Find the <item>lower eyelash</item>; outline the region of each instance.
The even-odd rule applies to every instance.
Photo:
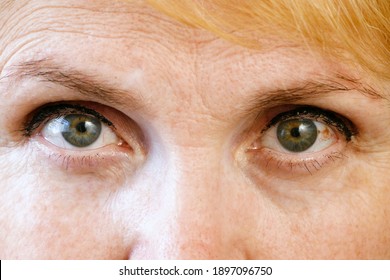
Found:
[[[73,151],[60,152],[53,144],[51,148],[47,148],[47,144],[40,143],[45,140],[38,139],[30,141],[38,153],[43,153],[50,162],[60,167],[61,169],[72,172],[82,172],[86,171],[108,169],[106,168],[114,166],[118,163],[129,162],[134,162],[134,159],[129,160],[132,155],[129,150],[112,144],[105,149],[99,149],[99,152],[94,151],[84,152],[80,156],[80,152]]]
[[[48,159],[53,161],[60,166],[64,170],[72,172],[76,172],[84,169],[93,170],[93,168],[101,168],[102,162],[106,166],[113,163],[114,161],[110,161],[110,156],[100,156],[99,154],[79,156],[64,155],[53,153],[48,155]]]
[[[127,176],[133,172],[135,172],[136,166],[132,164],[127,158],[118,158],[118,155],[103,155],[97,154],[81,156],[65,155],[53,153],[47,154],[48,166],[47,172],[62,172],[59,174],[71,174],[73,177],[76,173],[79,178],[84,178],[87,180],[87,184],[80,185],[80,188],[87,188],[89,189],[94,186],[99,182],[103,182],[105,187],[109,187],[123,185]],[[107,183],[107,181],[111,181],[113,183]]]
[[[72,167],[76,166],[77,168],[82,167],[89,167],[89,168],[93,167],[94,163],[97,159],[92,156],[88,156],[76,157],[68,155],[60,155],[52,154],[54,155],[49,155],[49,159],[54,159],[54,161],[62,163],[61,164],[61,166],[63,166],[65,170],[69,171],[75,169]]]
[[[348,158],[345,154],[339,151],[335,151],[325,154],[321,156],[313,157],[305,159],[288,159],[288,156],[277,156],[276,152],[266,149],[254,150],[250,149],[245,152],[248,153],[252,153],[249,156],[251,164],[256,166],[256,168],[264,170],[268,174],[271,170],[274,175],[275,171],[283,177],[287,177],[301,175],[313,175],[327,165],[331,163],[335,163],[338,161],[343,160]]]

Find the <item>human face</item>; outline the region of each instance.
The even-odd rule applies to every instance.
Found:
[[[34,0],[0,4],[0,80],[0,189],[0,258],[5,259],[274,259],[390,258],[390,131],[388,127],[390,107],[386,99],[390,86],[345,63],[281,38],[262,37],[260,50],[250,49],[225,41],[204,30],[187,27],[154,10],[141,2]]]

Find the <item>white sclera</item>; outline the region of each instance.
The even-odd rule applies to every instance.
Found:
[[[313,153],[318,152],[325,149],[329,147],[337,141],[337,137],[335,133],[332,128],[325,124],[317,121],[313,121],[317,128],[317,136],[316,140],[313,145],[306,150],[301,152],[296,152],[296,153],[289,151],[282,146],[279,141],[277,135],[277,125],[273,126],[264,133],[262,137],[262,146],[280,152],[285,152],[297,154],[309,153]]]
[[[60,117],[51,120],[45,124],[41,132],[42,137],[47,141],[56,146],[63,149],[72,150],[92,150],[101,148],[108,145],[114,144],[118,144],[122,141],[110,127],[103,123],[102,124],[101,132],[98,138],[91,145],[84,147],[76,147],[71,144],[63,137],[62,133],[63,125],[63,121],[64,117]]]

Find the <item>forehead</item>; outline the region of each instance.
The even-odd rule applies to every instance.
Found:
[[[327,75],[331,72],[338,72],[342,67],[322,58],[303,47],[286,41],[282,38],[262,38],[262,44],[266,47],[261,50],[252,50],[226,41],[204,30],[188,27],[156,11],[141,1],[43,1],[34,0],[30,1],[16,1],[1,11],[5,24],[1,31],[3,35],[0,45],[0,69],[31,60],[52,59],[59,65],[63,65],[100,78],[122,89],[135,88],[146,100],[161,99],[162,103],[167,103],[166,95],[173,106],[167,106],[166,110],[185,108],[181,101],[200,103],[199,107],[205,107],[223,115],[227,114],[224,107],[235,108],[241,99],[248,96],[248,92],[274,90],[273,85],[287,87],[303,79],[307,80],[315,76]]]
[[[93,42],[97,47],[90,47],[91,51],[104,44],[110,44],[114,54],[119,47],[123,49],[127,48],[131,49],[149,42],[149,47],[154,47],[158,41],[161,53],[174,47],[176,53],[185,52],[194,52],[202,50],[204,46],[220,47],[244,50],[237,46],[228,43],[205,30],[190,27],[180,23],[156,11],[142,1],[107,1],[103,0],[95,1],[69,1],[57,0],[45,1],[34,0],[30,1],[13,1],[5,2],[10,4],[2,4],[1,15],[4,22],[2,30],[2,48],[11,43],[27,37],[30,41],[37,37],[45,42],[52,38],[60,39],[53,48],[60,48],[62,44],[69,42],[80,45]],[[264,51],[283,45],[287,45],[285,41],[267,36],[267,38],[263,38]],[[52,48],[46,48],[47,52]]]
[[[14,38],[18,36],[29,35],[33,32],[43,35],[63,33],[63,39],[69,38],[73,36],[96,38],[101,40],[108,39],[116,40],[122,43],[126,40],[131,39],[135,41],[141,37],[151,40],[156,40],[162,33],[168,39],[181,41],[181,44],[201,43],[203,41],[209,41],[215,37],[210,34],[197,29],[189,28],[165,16],[151,8],[142,1],[106,1],[102,0],[96,1],[65,1],[57,0],[45,1],[33,0],[31,1],[16,1],[11,4],[3,5],[1,10],[2,20],[4,23],[3,32],[15,34],[10,39]]]
[[[1,31],[2,37],[0,48],[2,63],[11,59],[14,54],[27,50],[27,56],[51,56],[64,57],[65,62],[70,60],[65,54],[70,54],[73,60],[89,62],[92,56],[97,62],[110,64],[126,68],[137,63],[136,58],[146,56],[149,60],[155,56],[163,56],[167,58],[165,63],[182,55],[199,58],[203,56],[205,61],[210,62],[218,58],[228,57],[234,63],[235,57],[242,62],[242,57],[259,53],[278,53],[278,55],[287,53],[299,60],[298,54],[302,52],[303,48],[297,48],[296,44],[287,42],[281,38],[264,37],[261,42],[264,47],[261,51],[252,50],[228,42],[204,30],[190,27],[180,23],[156,11],[142,1],[107,1],[103,0],[95,1],[71,1],[55,0],[45,1],[34,0],[30,1],[11,1],[12,5],[2,5],[1,17],[5,23]]]

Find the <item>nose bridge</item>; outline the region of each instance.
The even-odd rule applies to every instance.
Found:
[[[194,250],[212,256],[213,252],[218,251],[223,233],[223,222],[224,218],[223,213],[225,196],[221,190],[223,183],[220,167],[217,160],[213,157],[211,152],[206,151],[200,152],[199,149],[195,149],[187,154],[191,158],[196,158],[199,160],[187,160],[181,169],[177,192],[177,210],[178,216],[179,232],[182,236],[186,236],[188,240],[182,240],[186,243],[190,243]]]
[[[163,258],[174,259],[215,259],[234,258],[229,254],[235,250],[230,250],[229,238],[226,221],[229,214],[226,202],[226,192],[222,191],[224,187],[224,180],[219,161],[210,151],[203,148],[188,148],[176,149],[181,152],[175,158],[176,172],[167,180],[161,186],[166,194],[163,198],[162,207],[150,216],[146,227],[140,234],[139,243],[135,247],[130,257],[137,258],[150,258],[159,259]]]

